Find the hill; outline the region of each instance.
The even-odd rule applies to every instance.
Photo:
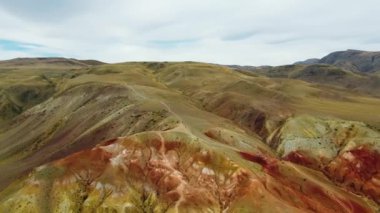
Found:
[[[293,65],[289,65],[274,67],[265,67],[249,68],[241,67],[236,69],[246,73],[266,76],[272,78],[279,78],[298,79],[312,83],[320,84],[326,86],[333,87],[339,90],[348,90],[355,93],[379,97],[380,91],[380,77],[375,73],[363,73],[353,72],[333,65],[323,64],[295,64]]]
[[[64,68],[71,67],[82,67],[92,65],[100,65],[105,63],[95,60],[82,60],[63,58],[57,58],[51,57],[49,58],[18,58],[2,61],[0,61],[0,66],[3,67],[22,67],[33,66],[34,68],[41,67],[66,67]]]
[[[0,63],[2,69],[0,81],[5,89],[14,86],[16,92],[26,85],[38,95],[23,97],[4,89],[6,98],[16,105],[22,101],[23,106],[15,113],[5,110],[1,114],[3,119],[0,129],[0,212],[92,212],[96,211],[117,212],[251,212],[375,212],[379,210],[380,181],[380,118],[378,112],[380,101],[375,95],[321,83],[313,69],[326,69],[321,77],[339,76],[352,81],[359,79],[360,75],[333,67],[294,66],[290,68],[270,68],[270,75],[220,65],[192,62],[131,62],[127,63],[92,65],[73,68],[69,65],[54,69],[18,65],[11,69]]]
[[[294,64],[301,64],[305,65],[316,64],[326,64],[333,65],[340,68],[350,71],[355,72],[372,73],[380,71],[380,52],[375,52],[355,50],[349,50],[343,51],[337,51],[329,54],[320,59],[310,59],[303,61],[297,62]]]

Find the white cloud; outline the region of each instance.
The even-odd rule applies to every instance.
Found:
[[[152,60],[180,61],[189,60],[228,64],[274,65],[290,63],[312,57],[321,57],[331,51],[349,49],[380,50],[380,25],[378,25],[380,8],[376,0],[337,0],[333,1],[325,0],[314,1],[302,0],[239,0],[231,1],[209,0],[108,0],[64,0],[60,1],[40,0],[31,1],[25,0],[1,0],[0,5],[0,38],[25,43],[39,44],[39,48],[22,52],[0,48],[0,60],[17,56],[41,56],[54,54],[58,56],[81,58],[91,58],[110,62]]]

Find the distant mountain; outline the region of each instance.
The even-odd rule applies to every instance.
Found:
[[[354,50],[349,50],[343,51],[334,52],[322,58],[318,63],[332,64],[337,66],[351,71],[368,72],[374,72],[380,70],[380,52],[373,52]]]
[[[3,67],[13,67],[18,66],[16,67],[34,66],[32,67],[41,66],[73,66],[82,67],[92,65],[98,65],[105,64],[105,63],[100,61],[94,60],[82,60],[57,57],[49,57],[45,58],[18,58],[2,61],[0,61],[0,65]]]
[[[252,71],[263,69],[268,69],[273,67],[271,66],[266,65],[260,66],[254,66],[244,65],[246,66],[238,65],[227,65],[227,67],[237,70]]]
[[[295,62],[294,64],[297,65],[307,65],[314,64],[318,64],[320,59],[316,58],[310,58],[312,59],[308,59],[304,61]]]
[[[351,49],[344,51],[337,51],[329,54],[321,59],[307,59],[307,60],[294,63],[295,64],[301,64],[305,65],[316,64],[327,64],[334,65],[343,69],[355,72],[359,72],[372,73],[380,71],[380,52],[372,52],[368,51],[352,50]]]

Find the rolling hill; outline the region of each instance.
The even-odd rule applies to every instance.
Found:
[[[0,88],[1,94],[0,117],[0,212],[378,212],[380,202],[380,100],[375,92],[379,90],[379,80],[330,65],[291,65],[283,67],[265,67],[250,69],[195,62],[133,62],[113,64],[65,59],[16,59],[0,63]]]

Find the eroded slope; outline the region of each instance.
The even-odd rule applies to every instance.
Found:
[[[4,211],[14,209],[18,211],[53,212],[92,212],[96,211],[127,212],[248,212],[256,211],[273,212],[373,212],[373,208],[353,195],[339,189],[315,172],[276,159],[258,150],[249,152],[234,150],[222,150],[203,146],[209,142],[174,129],[166,132],[148,132],[109,141],[90,150],[85,150],[53,163],[39,167],[26,179],[13,185],[8,189],[13,196],[3,198],[0,208]],[[238,153],[242,156],[247,162],[238,157]]]

